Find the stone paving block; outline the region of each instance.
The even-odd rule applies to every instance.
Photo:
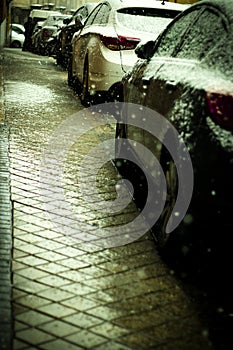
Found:
[[[27,292],[16,288],[13,288],[12,293],[12,301],[15,301],[19,298],[23,296],[26,296],[27,294]]]
[[[35,295],[29,295],[31,294],[27,295],[17,299],[16,304],[22,305],[27,307],[31,309],[36,309],[41,306],[43,306],[49,304],[50,304],[50,302],[49,300]]]
[[[20,321],[31,327],[31,328],[53,320],[53,318],[47,315],[46,315],[34,310],[26,310],[26,311],[20,314],[15,316],[16,321]]]
[[[122,310],[117,310],[110,307],[109,308],[109,304],[105,305],[101,305],[91,309],[92,310],[87,311],[89,314],[103,319],[105,321],[113,321],[113,320],[121,317],[122,315]],[[127,313],[128,315],[128,312]]]
[[[89,349],[104,343],[106,342],[106,338],[103,338],[105,337],[93,333],[89,331],[83,330],[75,334],[65,337],[65,339],[74,343],[85,348],[89,348]]]
[[[50,274],[55,274],[55,275],[65,271],[66,271],[70,270],[65,266],[62,265],[63,261],[58,263],[59,262],[53,263],[55,262],[49,262],[45,264],[39,265],[37,268],[43,271],[45,271]]]
[[[37,309],[38,311],[52,316],[60,319],[66,316],[68,316],[76,313],[75,309],[70,307],[64,306],[57,303],[51,303],[38,308]]]
[[[14,326],[14,331],[16,332],[27,329],[28,327],[29,326],[19,321],[15,321]]]
[[[61,302],[62,305],[66,306],[71,307],[78,311],[86,311],[95,307],[97,303],[96,301],[89,300],[84,297],[83,295],[79,295]]]
[[[80,283],[74,283],[74,282],[70,284],[65,286],[61,286],[61,289],[64,291],[68,291],[73,293],[78,296],[79,295],[86,295],[84,296],[88,297],[94,292],[96,292],[96,288],[89,286],[84,285],[86,284]]]
[[[26,265],[22,264],[21,263],[18,267],[20,266],[20,268],[17,269],[17,266],[16,267],[15,271],[18,271],[15,273],[21,276],[27,276],[28,279],[33,280],[37,280],[40,278],[47,276],[48,273],[39,269],[36,267],[29,267]]]
[[[31,244],[27,244],[23,243],[25,244],[20,244],[19,247],[22,252],[29,253],[33,255],[38,254],[45,252],[45,249],[35,246],[37,245]]]
[[[87,280],[92,280],[92,276],[88,275],[87,276],[84,272],[84,269],[80,269],[78,270],[71,270],[63,272],[60,273],[60,276],[65,278],[69,280],[70,281],[74,282],[85,281],[85,284]],[[91,282],[90,284],[92,284]]]
[[[21,305],[20,305],[15,302],[12,307],[12,311],[14,315],[14,317],[17,315],[19,315],[29,310],[27,306]]]
[[[76,258],[70,258],[66,259],[63,261],[59,262],[62,266],[63,264],[64,270],[65,268],[67,272],[68,269],[73,269],[75,270],[85,268],[90,266],[91,264],[80,259],[84,259],[81,257],[79,260],[76,256]]]
[[[64,337],[75,333],[76,334],[80,332],[78,331],[82,330],[76,327],[78,326],[72,326],[72,325],[59,320],[55,320],[50,322],[39,325],[38,328],[55,336],[58,336],[62,338]]]
[[[45,251],[45,252],[37,254],[35,255],[39,257],[37,258],[41,258],[48,261],[53,262],[61,260],[64,260],[65,259],[64,255],[59,254],[53,251]]]
[[[60,277],[56,275],[50,275],[50,274],[46,276],[39,279],[39,282],[51,287],[60,287],[64,285],[70,284],[70,281],[68,279],[61,277]]]
[[[14,339],[13,343],[13,347],[15,350],[19,350],[26,349],[28,348],[28,344],[27,344],[24,342],[20,340],[16,339]]]
[[[131,348],[117,342],[113,341],[109,341],[105,343],[93,348],[95,350],[130,350]],[[136,349],[139,350],[139,347]]]
[[[79,327],[82,328],[86,329],[94,326],[98,324],[102,323],[102,321],[101,319],[81,312],[77,313],[77,312],[72,315],[63,318],[64,323],[65,322],[70,323]]]
[[[85,348],[81,347],[76,344],[74,344],[68,343],[68,342],[61,339],[58,339],[51,342],[41,345],[41,349],[48,350],[55,350],[53,349],[60,350],[65,350],[63,349],[70,350],[85,350]]]
[[[27,265],[32,267],[36,267],[44,264],[48,261],[46,260],[35,256],[29,255],[29,254],[16,249],[14,251],[14,257],[17,262],[21,262]]]
[[[32,345],[38,345],[47,341],[54,339],[54,337],[40,330],[34,329],[25,329],[27,330],[22,330],[17,332],[17,335],[16,335],[18,339],[22,340],[22,341]]]
[[[37,293],[47,288],[46,285],[39,283],[35,281],[30,280],[25,277],[20,276],[18,275],[14,275],[14,285],[15,287],[23,290],[29,293]]]
[[[51,234],[50,236],[51,231],[47,230],[49,231],[44,230],[46,231],[43,231],[43,237],[46,237],[46,239],[44,239],[37,243],[37,246],[42,247],[47,250],[55,251],[53,250],[57,250],[59,254],[59,248],[63,248],[64,250],[64,247],[62,243],[57,242],[53,240],[47,240],[49,239],[47,238],[52,239]],[[40,233],[39,233],[40,235],[42,234]]]
[[[58,288],[51,287],[44,290],[38,292],[37,295],[44,297],[54,302],[61,302],[74,296],[74,295],[71,290],[69,293],[68,291],[62,290]],[[67,285],[67,290],[70,290],[70,285],[71,284]]]
[[[116,339],[130,332],[129,331],[129,330],[113,324],[110,322],[106,322],[106,321],[101,324],[93,327],[92,326],[91,331],[95,333],[100,334],[112,340]]]
[[[24,231],[20,230],[22,231],[17,230],[17,235],[19,235],[21,240],[22,240],[29,243],[35,243],[39,242],[43,240],[43,237],[40,236],[35,234]],[[15,233],[15,228],[14,231]]]

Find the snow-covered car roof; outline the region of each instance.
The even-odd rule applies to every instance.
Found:
[[[128,7],[151,7],[161,9],[167,9],[181,11],[191,6],[188,4],[184,4],[174,3],[166,1],[165,2],[161,1],[146,0],[142,1],[144,2],[132,0],[107,0],[106,2],[110,3],[113,7],[117,8]]]

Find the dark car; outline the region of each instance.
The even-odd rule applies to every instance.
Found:
[[[60,30],[59,37],[58,49],[56,54],[57,64],[59,64],[65,67],[66,67],[68,63],[68,59],[70,58],[72,49],[71,45],[71,41],[73,34],[81,28],[85,20],[89,14],[95,7],[98,3],[91,3],[91,2],[85,4],[77,9],[74,13],[70,19],[68,19],[64,20],[64,27]]]
[[[152,178],[154,186],[158,189],[158,171],[153,168],[151,161],[136,145],[136,141],[144,145],[160,161],[167,184],[164,207],[161,215],[153,227],[153,234],[162,252],[170,247],[172,251],[177,244],[181,254],[190,254],[192,250],[198,251],[199,257],[204,256],[219,258],[219,267],[230,243],[232,230],[232,209],[233,123],[233,0],[204,0],[193,5],[175,18],[155,41],[150,41],[136,48],[136,52],[139,58],[136,64],[123,78],[123,109],[116,128],[116,158],[126,160],[117,163],[118,167],[123,174],[133,175],[134,182],[140,182],[142,178],[133,172],[138,171],[131,161],[125,159],[125,154],[136,160],[148,178]],[[159,116],[166,121],[166,128],[161,135],[162,128],[158,121]],[[156,194],[151,193],[147,200],[151,200],[151,209],[156,201]],[[178,201],[187,209],[186,214],[177,208]],[[153,129],[154,125],[158,134],[155,138]],[[134,124],[136,119],[141,127]],[[183,151],[186,146],[189,153]],[[175,229],[171,233],[170,225]]]
[[[65,19],[69,19],[71,15],[57,14],[59,15],[54,15],[48,16],[46,20],[39,27],[37,31],[35,28],[35,32],[33,34],[33,51],[42,55],[46,55],[49,53],[47,47],[48,40],[50,39],[55,32],[64,25],[63,22]]]

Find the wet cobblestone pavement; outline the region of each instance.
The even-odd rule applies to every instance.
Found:
[[[6,49],[4,53],[3,65],[5,120],[10,129],[9,150],[11,189],[11,198],[13,209],[13,255],[12,268],[13,284],[12,288],[13,334],[13,350],[25,349],[66,350],[70,349],[127,350],[155,349],[164,350],[206,350],[212,348],[206,326],[201,320],[196,306],[185,292],[172,273],[161,260],[149,232],[138,240],[123,246],[105,249],[99,242],[104,234],[104,228],[120,225],[131,220],[139,213],[133,203],[117,215],[105,214],[90,209],[84,200],[80,199],[77,175],[80,169],[80,163],[88,150],[101,140],[114,136],[114,126],[107,123],[105,128],[100,128],[82,138],[70,148],[64,164],[64,180],[63,184],[67,199],[74,210],[77,220],[68,220],[64,208],[59,206],[59,201],[52,204],[56,207],[57,223],[49,217],[44,207],[44,200],[41,196],[41,159],[47,140],[62,121],[83,108],[78,99],[68,87],[66,81],[66,73],[54,65],[54,60],[15,50]],[[115,198],[115,183],[120,178],[110,161],[103,169],[98,179],[98,186],[102,193],[103,201]],[[53,194],[47,194],[48,203],[54,200]],[[88,182],[92,175],[90,171],[83,180]],[[81,234],[78,238],[73,235],[78,227]],[[64,218],[65,225],[61,224],[60,218]],[[52,175],[48,171],[47,180]]]

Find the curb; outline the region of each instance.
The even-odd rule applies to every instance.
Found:
[[[13,326],[12,317],[11,293],[12,287],[11,272],[12,250],[12,207],[10,195],[10,179],[9,168],[8,145],[9,128],[5,123],[5,119],[3,99],[3,88],[2,77],[1,60],[0,63],[0,350],[6,349],[8,350],[12,348],[12,324]]]

